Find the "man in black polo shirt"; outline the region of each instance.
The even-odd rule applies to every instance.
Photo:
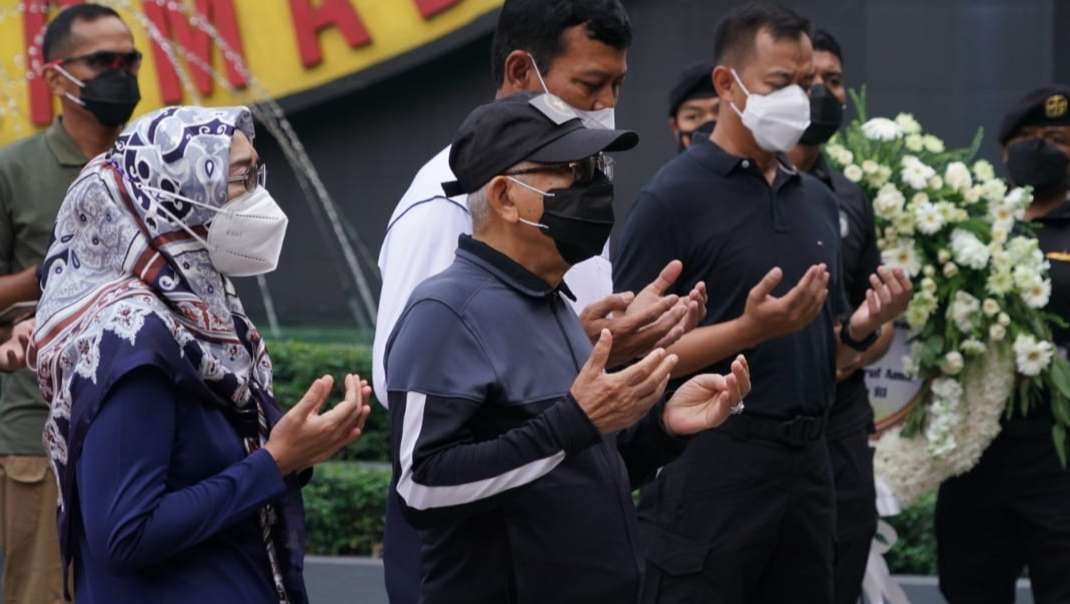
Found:
[[[732,10],[716,30],[714,83],[722,105],[710,144],[695,145],[665,166],[640,195],[621,236],[614,263],[615,287],[626,288],[645,279],[663,258],[679,258],[685,266],[678,287],[704,279],[711,289],[705,323],[669,349],[680,357],[673,376],[724,367],[724,360],[747,349],[754,386],[744,413],[729,420],[721,429],[696,436],[678,461],[666,466],[640,499],[640,519],[648,563],[643,602],[681,602],[829,604],[833,598],[834,490],[824,433],[825,416],[835,397],[837,355],[849,344],[862,350],[873,343],[879,326],[902,311],[910,299],[910,284],[903,272],[880,268],[862,305],[836,334],[837,318],[848,313],[842,300],[839,213],[835,198],[823,183],[794,169],[780,153],[793,147],[809,124],[810,104],[804,90],[812,77],[812,54],[807,21],[786,8],[749,5]]]
[[[1037,604],[1070,602],[1070,471],[1060,466],[1052,438],[1053,417],[1047,395],[1024,416],[1018,413],[1003,423],[1002,430],[970,473],[946,481],[940,488],[936,513],[936,527],[941,591],[951,603],[1001,604],[1015,602],[1015,583],[1027,567]],[[1025,215],[1035,226],[1040,248],[1051,265],[1052,294],[1046,310],[1065,319],[1070,316],[1070,205],[1067,201],[1070,158],[1070,86],[1056,85],[1031,91],[1004,118],[999,137],[1008,171],[1015,185],[1033,187],[1033,201]],[[1070,330],[1055,325],[1055,343],[1063,355],[1070,344]]]
[[[836,492],[835,604],[857,604],[877,523],[876,498],[873,467],[873,451],[868,442],[873,429],[873,414],[861,368],[876,361],[886,353],[894,333],[894,326],[886,323],[877,342],[839,371],[835,403],[829,414],[827,436]],[[881,264],[872,206],[860,186],[850,181],[840,171],[830,170],[822,155],[822,145],[841,127],[847,96],[843,73],[843,55],[839,43],[828,31],[817,30],[812,38],[814,76],[809,92],[811,107],[811,123],[798,144],[788,155],[798,169],[813,175],[833,192],[839,204],[839,222],[843,262],[843,285],[848,303],[852,309],[864,302],[869,278]]]
[[[601,252],[613,225],[613,184],[604,171],[603,152],[627,150],[639,142],[634,132],[586,128],[574,110],[555,96],[523,93],[478,108],[464,121],[450,151],[450,166],[458,181],[447,186],[467,194],[473,220],[473,236],[461,235],[454,263],[416,288],[387,343],[386,369],[397,492],[422,540],[420,594],[421,603],[634,603],[642,567],[631,490],[652,477],[659,466],[675,458],[686,442],[680,438],[720,425],[750,388],[746,362],[739,356],[726,375],[698,375],[661,403],[676,357],[659,348],[631,367],[610,374],[605,371],[613,338],[605,328],[593,349],[581,322],[563,298],[571,295],[562,278],[571,266]]]

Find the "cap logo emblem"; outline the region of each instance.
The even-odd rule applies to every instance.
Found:
[[[1045,114],[1048,119],[1056,119],[1061,118],[1066,115],[1070,105],[1066,96],[1058,94],[1047,98],[1045,102]]]

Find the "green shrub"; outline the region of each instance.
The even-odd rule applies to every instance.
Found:
[[[898,542],[885,556],[892,574],[936,575],[936,544],[933,521],[936,493],[924,497],[911,507],[903,510],[899,515],[885,520],[894,527],[898,534]]]
[[[269,341],[269,350],[274,366],[274,388],[276,397],[285,408],[299,401],[312,381],[326,374],[334,376],[336,381],[334,391],[327,405],[332,405],[341,400],[344,391],[342,378],[347,373],[356,373],[371,383],[371,349],[365,345],[311,342],[292,340]],[[335,460],[390,461],[389,416],[380,405],[373,401],[371,414],[366,425],[362,438],[339,453]]]
[[[327,462],[316,467],[312,481],[303,489],[308,540],[307,553],[319,555],[366,555],[378,554],[382,541],[385,513],[385,502],[390,480],[389,469],[369,466],[354,462]]]

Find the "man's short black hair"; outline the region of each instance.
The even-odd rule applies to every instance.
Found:
[[[42,44],[42,51],[45,62],[49,62],[57,59],[69,52],[73,41],[72,29],[75,21],[94,21],[100,18],[109,17],[121,18],[115,10],[109,7],[92,3],[73,5],[62,10],[47,26]]]
[[[629,18],[619,0],[506,0],[500,13],[494,37],[492,51],[492,72],[496,85],[500,87],[504,80],[505,60],[513,50],[526,50],[533,55],[540,70],[545,73],[553,62],[564,50],[562,46],[562,35],[566,29],[585,24],[589,37],[617,49],[625,50],[631,46],[632,36]]]
[[[829,32],[823,29],[818,29],[813,33],[812,40],[813,50],[816,52],[827,52],[835,55],[842,65],[844,61],[842,50],[840,45],[836,38]]]
[[[758,32],[764,29],[769,31],[777,41],[786,38],[796,39],[810,32],[810,21],[792,10],[777,4],[771,4],[760,2],[753,2],[735,8],[722,19],[716,30],[714,40],[714,61],[719,65],[738,60],[751,52],[754,48]]]

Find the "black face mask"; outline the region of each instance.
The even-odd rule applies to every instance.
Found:
[[[614,224],[613,197],[614,190],[613,183],[604,175],[599,172],[591,183],[564,189],[557,189],[549,191],[553,196],[544,195],[544,208],[539,227],[553,240],[558,251],[569,265],[575,265],[601,253],[610,236]]]
[[[683,152],[692,144],[696,136],[703,137],[701,136],[709,137],[716,125],[716,120],[709,120],[700,125],[695,129],[691,131],[680,131],[678,138],[678,151]]]
[[[1011,144],[1007,149],[1008,155],[1006,163],[1011,180],[1018,186],[1032,186],[1036,197],[1048,197],[1068,188],[1068,168],[1070,161],[1066,154],[1047,141],[1039,138],[1029,138]]]
[[[101,124],[110,127],[119,127],[128,121],[141,98],[137,78],[125,70],[119,69],[106,71],[95,78],[84,82],[78,102],[94,115]]]
[[[811,124],[804,132],[799,142],[804,145],[817,146],[824,144],[838,131],[842,124],[844,117],[844,107],[834,95],[832,95],[823,85],[819,84],[812,87],[810,92],[811,118]]]

